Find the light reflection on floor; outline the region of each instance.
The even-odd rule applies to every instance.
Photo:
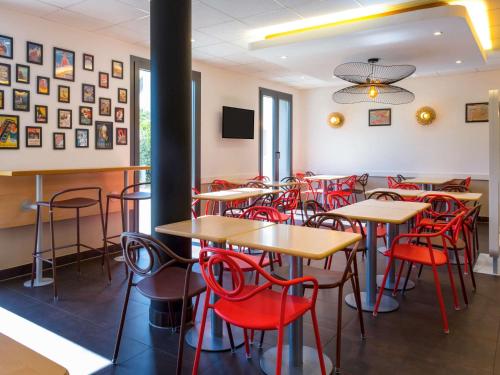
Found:
[[[86,374],[90,374],[110,365],[111,361],[84,348],[75,343],[64,338],[17,315],[7,310],[0,307],[0,332],[5,335],[53,361],[66,368],[71,375]]]

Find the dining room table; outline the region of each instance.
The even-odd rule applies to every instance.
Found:
[[[421,177],[416,177],[403,180],[401,183],[407,183],[412,184],[421,185],[423,190],[433,190],[435,185],[443,185],[453,180],[453,178],[447,177],[439,177],[419,176]]]
[[[311,176],[307,176],[303,179],[310,181],[320,182],[322,187],[322,203],[325,208],[327,205],[327,197],[328,183],[332,181],[336,181],[337,182],[344,179],[345,179],[351,176],[343,175],[315,175]]]
[[[356,233],[281,224],[277,224],[252,231],[229,237],[227,243],[231,245],[246,247],[290,256],[289,275],[290,279],[303,277],[303,259],[321,260],[361,240],[362,236]],[[301,316],[288,326],[288,345],[283,348],[283,361],[282,374],[300,374],[315,375],[321,373],[316,349],[304,345],[303,338],[304,330],[303,319]],[[275,374],[277,347],[266,350],[261,356],[260,361],[261,370],[266,374]],[[290,294],[296,296],[303,296],[303,287],[300,283],[291,288]],[[331,373],[333,366],[331,359],[324,353],[325,366],[327,374]]]
[[[212,242],[214,246],[222,249],[226,248],[227,241],[229,237],[244,233],[258,230],[266,227],[275,225],[274,223],[252,220],[212,215],[207,216],[201,216],[197,218],[158,226],[155,229],[156,232],[173,236],[207,241]],[[222,319],[215,314],[211,308],[209,315],[209,319],[210,323],[206,325],[202,347],[202,350],[214,352],[230,350],[231,348],[228,333],[224,330]],[[188,344],[196,349],[199,335],[200,325],[197,324],[187,331],[185,338]],[[234,345],[239,346],[243,344],[243,335],[241,330],[233,330]],[[215,303],[218,297],[213,293],[211,296],[211,303]]]
[[[377,294],[377,284],[381,284],[382,279],[380,274],[377,281],[377,227],[380,223],[386,225],[387,241],[388,247],[399,233],[399,225],[405,223],[430,206],[430,203],[382,200],[370,199],[328,211],[332,213],[343,215],[352,220],[358,220],[362,222],[366,222],[366,238],[367,252],[365,264],[365,291],[361,293],[362,310],[373,312]],[[393,298],[383,294],[379,309],[379,312],[391,312],[397,310],[399,306],[398,302]],[[392,266],[390,273],[389,282],[383,287],[386,289],[392,289],[395,282],[395,266]],[[353,292],[345,297],[346,303],[351,307],[356,308],[355,298]],[[405,280],[400,280],[402,286]]]
[[[427,190],[411,190],[395,188],[375,188],[377,189],[372,189],[366,192],[367,196],[373,193],[384,192],[392,192],[398,194],[404,198],[421,198],[427,195],[445,195],[453,197],[458,200],[464,202],[473,202],[475,205],[482,197],[483,193],[465,192],[455,192]]]

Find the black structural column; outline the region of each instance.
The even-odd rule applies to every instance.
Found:
[[[150,5],[151,71],[152,92],[151,99],[151,110],[152,132],[151,136],[152,192],[152,233],[178,254],[190,258],[192,241],[158,234],[153,230],[157,226],[190,218],[191,188],[191,0],[151,0]],[[170,325],[168,305],[152,302],[150,308],[150,321],[153,325],[165,327]],[[173,315],[178,316],[181,309],[172,305]]]

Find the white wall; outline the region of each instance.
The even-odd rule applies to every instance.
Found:
[[[5,110],[0,110],[2,114],[20,115],[21,133],[20,151],[0,151],[4,157],[0,158],[0,169],[22,169],[109,166],[128,165],[130,156],[129,146],[117,146],[114,140],[114,150],[95,150],[95,126],[82,126],[78,124],[78,110],[80,105],[93,107],[94,120],[114,121],[114,106],[125,107],[125,123],[115,123],[114,126],[129,128],[130,113],[129,109],[130,99],[130,55],[145,56],[149,55],[147,50],[138,46],[74,29],[38,18],[7,11],[0,8],[2,15],[2,23],[0,27],[0,34],[14,37],[14,60],[0,59],[2,63],[11,63],[12,77],[12,86],[0,86],[5,93]],[[75,82],[54,79],[52,74],[53,66],[53,46],[75,51]],[[31,112],[12,111],[12,88],[17,88],[31,91],[30,98]],[[26,63],[26,40],[43,44],[44,50],[44,65],[30,64]],[[42,126],[43,148],[25,148],[25,126]],[[73,110],[73,129],[64,130],[57,128],[57,108]],[[15,63],[30,65],[30,85],[15,82]],[[81,98],[82,82],[96,85],[96,104],[83,103]],[[75,128],[84,128],[89,130],[89,148],[75,148]],[[48,106],[48,124],[34,124],[34,108],[35,104]],[[98,115],[98,97],[112,98],[112,117]],[[37,75],[50,77],[50,96],[36,94]],[[53,151],[52,146],[52,132],[66,132],[66,150]],[[57,102],[57,85],[70,86],[71,102],[67,104]],[[124,80],[111,77],[111,59],[122,61],[124,65]],[[94,54],[94,71],[90,72],[82,69],[82,53]],[[100,71],[109,73],[109,89],[98,88],[98,75]],[[128,104],[117,103],[117,87],[128,89]]]
[[[295,147],[299,149],[300,157],[296,164],[296,170],[301,169],[332,173],[337,172],[355,173],[368,172],[373,175],[392,175],[399,173],[406,175],[443,175],[453,177],[461,177],[471,175],[477,179],[488,179],[488,123],[465,123],[465,103],[476,102],[488,102],[488,89],[500,87],[500,71],[491,71],[451,76],[407,79],[400,85],[415,93],[415,101],[409,104],[397,106],[366,104],[342,105],[334,103],[331,97],[336,88],[325,88],[302,91],[302,115],[300,123],[302,138],[295,138]],[[368,127],[368,110],[372,108],[387,108],[392,106],[392,126],[380,127]],[[434,107],[438,117],[431,126],[425,127],[418,125],[415,118],[415,112],[423,105]],[[345,115],[345,123],[342,128],[334,129],[328,126],[326,120],[328,114],[337,111]]]
[[[259,87],[285,92],[293,95],[294,110],[293,123],[294,129],[300,128],[300,109],[298,104],[301,100],[299,91],[280,84],[233,72],[194,61],[192,70],[201,71],[201,172],[202,182],[208,182],[216,178],[242,177],[240,178],[253,177],[259,172]],[[231,106],[255,110],[255,132],[253,140],[243,139],[222,139],[222,106]],[[294,130],[294,138],[298,135]]]

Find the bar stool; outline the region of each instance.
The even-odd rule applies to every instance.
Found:
[[[40,259],[44,262],[51,264],[52,268],[53,278],[54,299],[57,300],[58,296],[57,288],[56,269],[57,265],[55,251],[72,247],[77,247],[77,262],[78,272],[80,272],[81,247],[91,250],[96,250],[102,254],[102,265],[106,262],[109,282],[111,277],[106,241],[103,241],[103,248],[99,249],[81,243],[80,236],[80,210],[86,208],[98,205],[103,235],[105,232],[105,228],[100,187],[83,187],[64,190],[53,195],[49,201],[42,201],[36,202],[36,220],[35,233],[37,233],[41,224],[41,208],[46,206],[49,210],[49,219],[51,238],[51,245],[49,249],[41,250],[37,250],[38,246],[38,236],[35,237],[35,245],[33,253],[33,258],[31,278],[31,287],[33,287],[34,281],[36,260]],[[76,210],[76,243],[57,247],[55,245],[54,216],[55,209],[72,209]],[[95,191],[95,198],[73,196],[66,198],[65,196],[70,193],[84,192]],[[42,254],[51,252],[51,259],[44,259]]]
[[[129,230],[127,223],[127,211],[125,208],[129,201],[136,202],[151,199],[151,193],[148,191],[138,191],[139,186],[150,186],[150,183],[138,183],[137,184],[127,185],[120,193],[112,192],[107,194],[106,209],[104,229],[104,239],[107,244],[120,245],[120,244],[110,240],[112,239],[120,237],[121,234],[110,236],[108,236],[109,210],[111,200],[116,199],[120,200],[122,228],[122,232],[125,232]],[[125,263],[125,271],[128,272],[128,268]],[[123,261],[122,259],[118,258],[118,261]],[[133,229],[137,231],[137,228]]]

